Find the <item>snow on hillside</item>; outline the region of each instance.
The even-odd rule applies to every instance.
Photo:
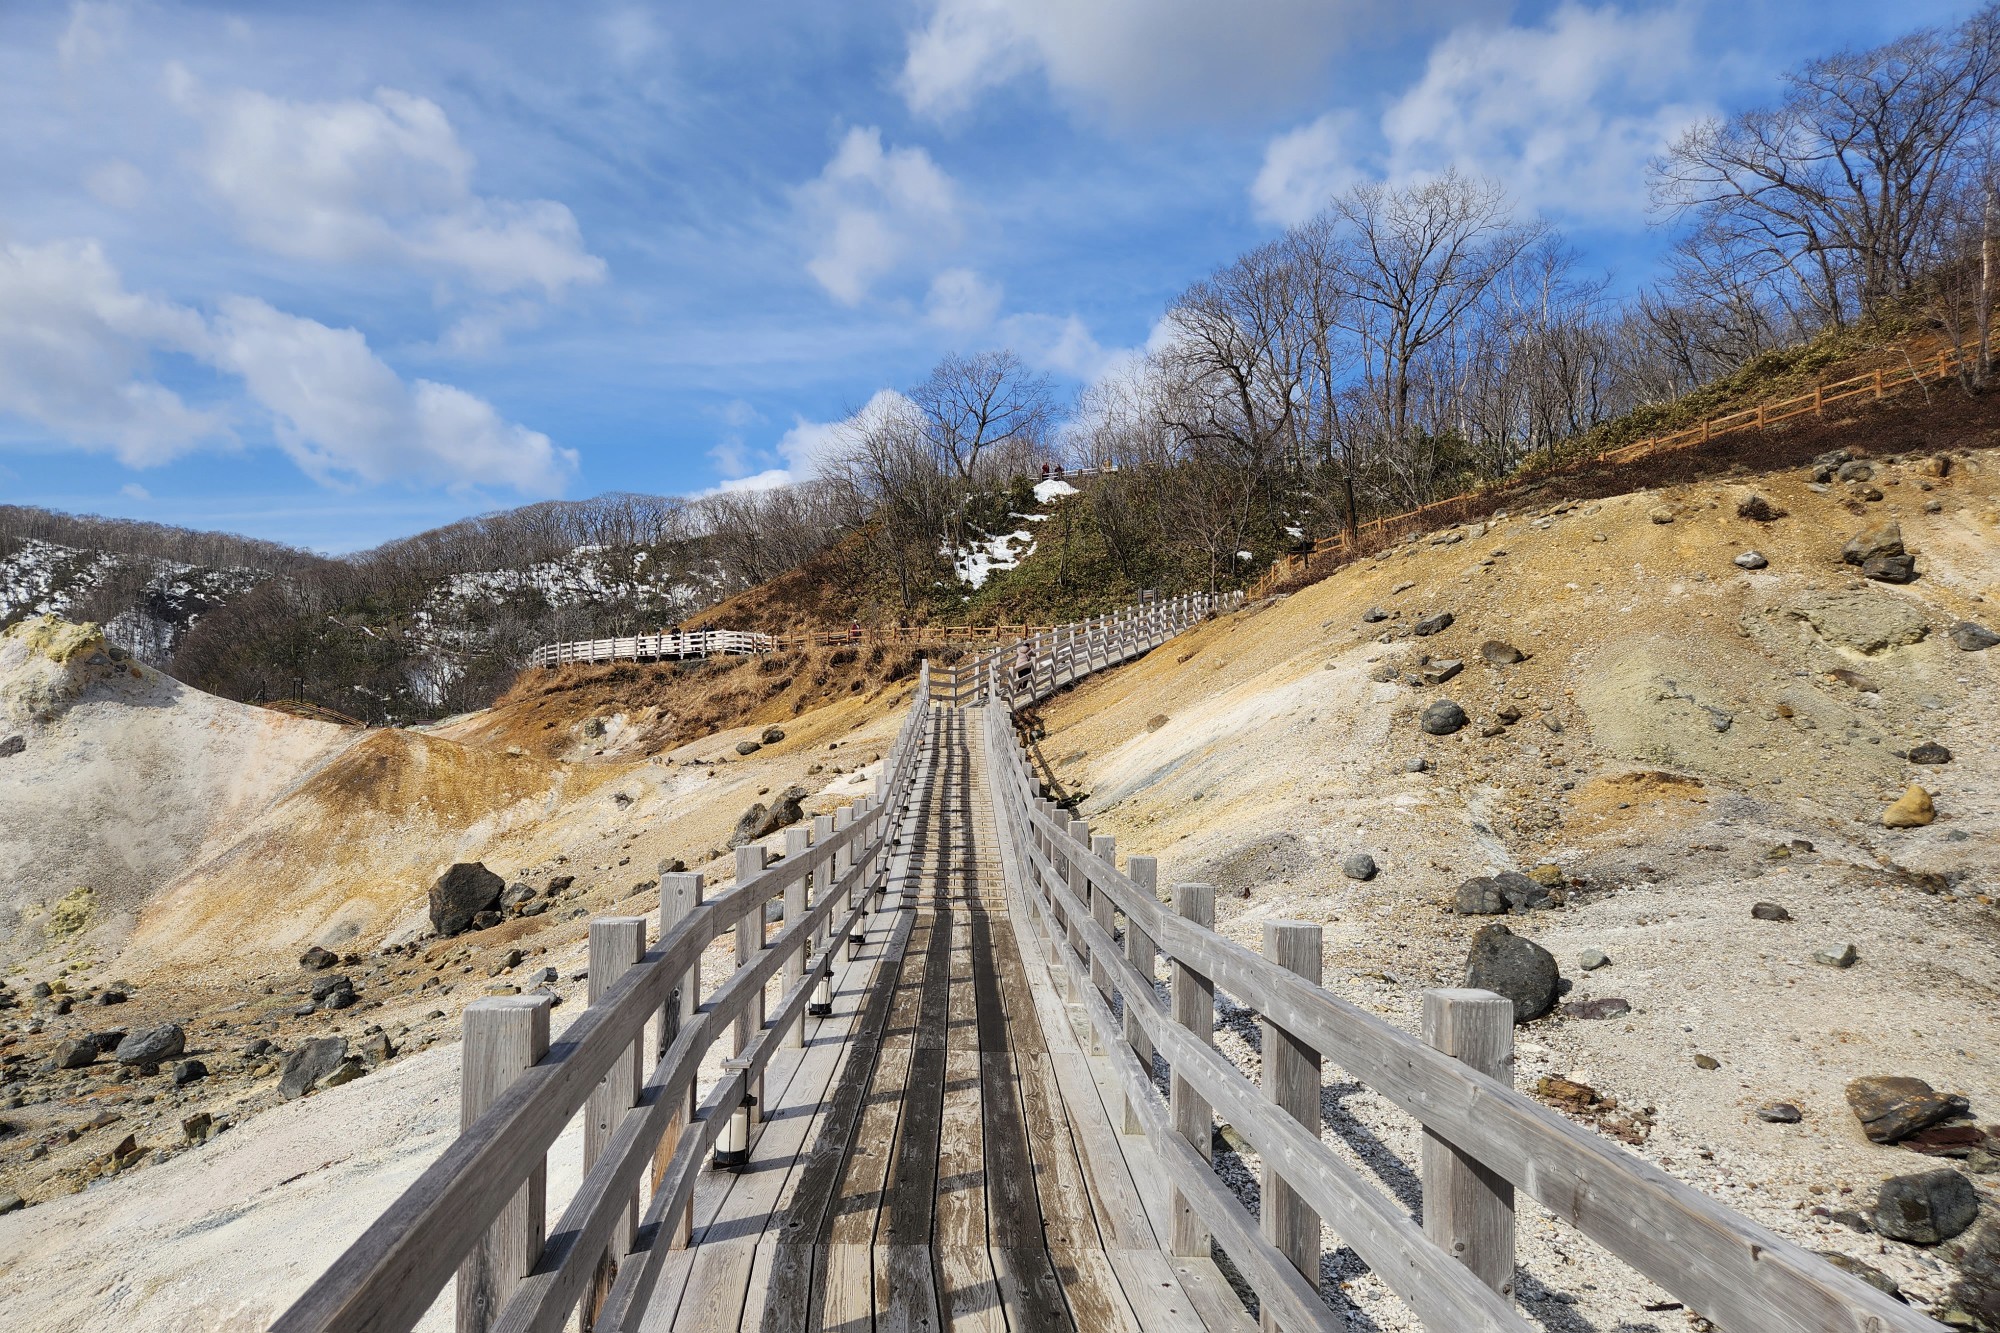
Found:
[[[170,659],[180,639],[204,612],[251,588],[267,575],[249,568],[215,569],[158,558],[130,556],[69,546],[32,538],[23,540],[12,554],[0,559],[0,627],[39,614],[89,615],[92,595],[116,579],[134,588],[127,606],[106,620],[106,639],[151,663],[163,664]]]
[[[1035,549],[1033,534],[1024,528],[976,541],[968,548],[953,553],[948,547],[945,554],[954,554],[954,569],[960,579],[974,589],[980,589],[994,571],[1014,568]]]

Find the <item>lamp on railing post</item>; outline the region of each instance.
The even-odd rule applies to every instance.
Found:
[[[748,1090],[749,1083],[746,1077],[745,1091],[734,1106],[722,1131],[718,1136],[712,1158],[714,1168],[736,1171],[744,1170],[749,1160],[749,1138],[751,1119],[756,1106],[756,1097]],[[748,1071],[749,1061],[733,1057],[723,1063],[724,1072],[729,1074],[742,1073]]]

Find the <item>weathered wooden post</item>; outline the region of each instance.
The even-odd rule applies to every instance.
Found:
[[[664,861],[660,875],[660,939],[665,940],[702,901],[703,877],[700,873],[666,871]],[[671,989],[661,1020],[658,1052],[661,1057],[694,1015],[700,999],[700,967],[698,955]],[[691,1122],[697,1099],[695,1084],[691,1080],[681,1107],[677,1108],[655,1151],[653,1182],[656,1188],[670,1164],[684,1130]],[[692,1200],[670,1229],[669,1242],[673,1248],[683,1248],[691,1238]]]
[[[1110,895],[1088,880],[1091,918],[1107,937],[1116,937],[1115,904]],[[1099,950],[1093,949],[1091,953],[1091,978],[1108,1007],[1112,1002],[1113,990],[1110,971],[1105,958]],[[1115,865],[1115,838],[1109,835],[1093,835],[1090,844],[1093,856],[1107,865]],[[1101,1053],[1102,1046],[1096,1025],[1091,1025],[1093,1054]]]
[[[456,1333],[487,1333],[512,1293],[538,1260],[546,1240],[546,1158],[533,1166],[524,1183],[459,1267],[456,1289]],[[515,1079],[547,1054],[552,995],[520,995],[479,999],[467,1007],[463,1014],[461,1130],[468,1129]]]
[[[745,910],[735,925],[734,944],[735,965],[739,969],[751,965],[765,946],[765,903],[760,900]],[[759,987],[734,1023],[731,1058],[742,1058],[764,1025],[766,1014],[764,990]],[[760,844],[738,847],[736,854],[736,884],[740,887],[765,872],[766,851]],[[747,1084],[753,1122],[761,1118],[762,1088],[761,1075]]]
[[[825,898],[839,879],[837,853],[826,858],[814,876],[812,899],[816,905]],[[811,839],[815,845],[825,843],[836,830],[835,815],[814,816]],[[828,924],[831,919],[830,915],[815,928],[812,941],[812,950],[815,954],[828,948]]]
[[[1427,1237],[1461,1261],[1492,1289],[1510,1300],[1514,1294],[1515,1240],[1513,1185],[1426,1128],[1422,1143],[1423,1226]],[[1424,992],[1422,1008],[1423,1037],[1428,1044],[1506,1085],[1513,1083],[1513,1006],[1509,1000],[1485,990],[1435,989]]]
[[[1211,978],[1193,968],[1184,958],[1174,957],[1170,973],[1172,1020],[1198,1040],[1212,1045],[1214,1013],[1214,990]],[[1212,1157],[1213,1118],[1210,1106],[1175,1068],[1170,1083],[1170,1112],[1173,1128],[1206,1160]],[[1206,1258],[1210,1255],[1211,1235],[1180,1190],[1173,1186],[1169,1196],[1169,1249],[1173,1254]],[[1175,913],[1197,928],[1212,930],[1214,918],[1214,886],[1196,883],[1175,885]]]
[[[1088,961],[1090,951],[1081,926],[1081,916],[1089,912],[1090,890],[1083,856],[1087,853],[1090,841],[1089,824],[1086,820],[1074,819],[1067,822],[1068,845],[1064,847],[1066,868],[1066,883],[1069,894],[1068,910],[1064,918],[1067,929],[1067,945],[1080,961]]]
[[[1146,986],[1152,987],[1156,974],[1156,942],[1145,932],[1138,919],[1128,913],[1125,919],[1125,957],[1140,974]],[[1126,1040],[1150,1081],[1154,1062],[1154,1048],[1137,1016],[1136,1005],[1151,1005],[1154,996],[1149,993],[1142,996],[1126,996],[1124,1024]],[[1149,898],[1157,897],[1157,859],[1150,856],[1128,856],[1126,872],[1137,888]],[[1124,1104],[1123,1131],[1129,1134],[1144,1133],[1144,1127],[1133,1099],[1128,1094]]]
[[[584,1129],[584,1169],[586,1174],[600,1157],[625,1116],[634,1108],[642,1076],[642,1042],[635,1039],[613,1064],[587,1101]],[[588,939],[589,1001],[594,1005],[645,953],[647,920],[643,917],[604,917],[591,920]],[[590,1288],[582,1302],[582,1327],[588,1331],[615,1275],[618,1262],[631,1251],[637,1231],[638,1198],[636,1189],[616,1224]]]
[[[1318,1137],[1321,1130],[1321,1057],[1318,1050],[1265,1017],[1262,1021],[1262,1059],[1264,1092],[1275,1105]],[[1265,1157],[1261,1190],[1261,1230],[1265,1238],[1281,1251],[1314,1289],[1319,1289],[1321,1220]],[[1263,952],[1273,963],[1318,985],[1322,976],[1322,927],[1313,923],[1271,920],[1264,922]],[[1267,1306],[1262,1315],[1262,1328],[1273,1333],[1279,1326]]]
[[[788,881],[784,892],[785,924],[786,929],[806,917],[809,879],[804,872],[796,872]],[[810,941],[803,938],[783,963],[781,994],[788,994],[797,986],[803,983]],[[802,825],[786,829],[786,861],[795,865],[804,858],[809,848],[810,830]],[[802,1013],[788,1027],[783,1044],[789,1048],[802,1049],[804,1045],[804,1018]]]

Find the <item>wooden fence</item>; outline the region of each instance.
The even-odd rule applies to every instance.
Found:
[[[893,837],[910,799],[931,706],[928,666],[871,797],[789,832],[784,860],[766,869],[762,847],[739,848],[735,886],[708,900],[699,874],[661,873],[659,940],[648,947],[646,917],[602,917],[590,923],[589,1006],[551,1046],[547,994],[483,998],[464,1012],[462,1132],[421,1176],[272,1326],[279,1333],[400,1333],[413,1327],[456,1274],[458,1333],[554,1333],[583,1305],[587,1327],[620,1328],[644,1305],[674,1245],[686,1241],[692,1188],[702,1165],[739,1104],[758,1095],[763,1070],[779,1046],[799,1046],[807,1000],[877,893],[902,872]],[[551,1231],[545,1218],[545,1154],[578,1112],[585,1113],[585,1178]],[[704,996],[699,961],[709,943],[733,931],[736,967]],[[723,1076],[697,1094],[698,1070],[712,1045],[727,1040],[730,1054]],[[783,928],[767,939],[765,923],[773,900],[784,905]],[[782,975],[782,997],[766,1013],[766,984]]]
[[[1023,627],[1030,631],[1007,645],[977,655],[953,668],[933,675],[934,697],[938,703],[959,706],[983,701],[988,693],[991,671],[997,667],[1009,691],[1008,698],[1016,707],[1043,698],[1088,674],[1135,658],[1209,617],[1242,605],[1242,592],[1213,595],[1197,593],[1142,604],[1073,624],[1049,627]]]
[[[1578,463],[1617,462],[1706,443],[1719,436],[1750,429],[1758,430],[1803,416],[1823,414],[1828,407],[1861,399],[1878,400],[1928,380],[1947,381],[1962,370],[1966,358],[1961,352],[1947,347],[1928,359],[1891,370],[1881,370],[1816,386],[1811,392],[1722,414],[1677,431],[1636,441],[1595,455]],[[1467,493],[1359,524],[1354,550],[1452,518],[1451,512],[1479,498],[1477,493]],[[1310,572],[1315,560],[1343,557],[1350,550],[1349,535],[1343,532],[1316,540],[1308,551],[1283,554],[1249,589],[1250,598],[1261,597]]]
[[[1215,932],[1213,886],[1183,883],[1161,902],[1154,858],[1133,856],[1117,867],[1114,842],[1043,799],[1002,707],[988,708],[985,721],[992,799],[1040,924],[1123,1087],[1127,1132],[1143,1132],[1166,1168],[1173,1253],[1204,1255],[1217,1243],[1256,1290],[1267,1316],[1290,1333],[1346,1328],[1319,1293],[1322,1219],[1431,1330],[1531,1330],[1514,1308],[1514,1195],[1518,1189],[1721,1328],[1737,1333],[1943,1333],[1940,1325],[1512,1089],[1512,1003],[1487,991],[1433,990],[1424,994],[1422,1039],[1330,994],[1320,984],[1320,927],[1299,922],[1265,922],[1262,955]],[[1423,1124],[1421,1224],[1322,1141],[1320,1092],[1323,1061],[1335,1064]],[[1250,1143],[1263,1161],[1260,1215],[1253,1217],[1210,1166],[1212,1117],[1219,1115]],[[1216,991],[1262,1016],[1262,1085],[1247,1078],[1211,1040]],[[992,662],[989,694],[1005,699],[1008,682],[1000,660]],[[1155,1080],[1156,1053],[1171,1070],[1165,1093]]]

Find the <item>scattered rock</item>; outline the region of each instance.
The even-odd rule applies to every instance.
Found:
[[[1929,1156],[1969,1158],[1976,1152],[1985,1152],[1990,1135],[1988,1129],[1973,1125],[1937,1125],[1920,1131],[1902,1141],[1900,1146]]]
[[[1361,620],[1366,623],[1379,623],[1389,618],[1389,613],[1378,606],[1371,606],[1361,614]]]
[[[1541,886],[1552,889],[1562,886],[1565,881],[1565,876],[1559,865],[1545,862],[1536,865],[1526,873],[1526,878]],[[1502,710],[1501,719],[1510,721],[1518,719],[1518,710]],[[1506,714],[1515,711],[1515,718],[1509,719]]]
[[[1377,872],[1378,868],[1374,858],[1366,852],[1354,852],[1344,858],[1341,864],[1342,874],[1348,878],[1360,881],[1371,880]]]
[[[1802,1121],[1802,1113],[1796,1105],[1786,1102],[1773,1102],[1757,1108],[1756,1115],[1760,1120],[1770,1123],[1791,1124]]]
[[[1427,733],[1440,736],[1453,734],[1465,727],[1469,719],[1461,706],[1455,702],[1447,699],[1441,699],[1433,702],[1424,709],[1419,719],[1421,728]]]
[[[1786,511],[1778,507],[1762,496],[1753,492],[1739,501],[1736,511],[1739,517],[1759,522],[1771,522],[1788,516]]]
[[[361,1039],[355,1053],[370,1066],[377,1066],[390,1060],[397,1053],[386,1033],[377,1031]]]
[[[1874,475],[1872,466],[1865,462],[1856,460],[1847,462],[1840,466],[1835,474],[1838,480],[1850,482],[1863,482],[1872,480]]]
[[[775,745],[786,739],[786,733],[781,727],[774,725],[765,728],[761,735],[761,743],[765,745]]]
[[[1707,1071],[1718,1070],[1721,1066],[1719,1061],[1713,1057],[1702,1053],[1697,1053],[1693,1058],[1693,1062],[1697,1068]]]
[[[571,875],[559,875],[551,878],[545,891],[547,895],[553,897],[566,891],[575,883],[575,877]]]
[[[1769,563],[1767,558],[1759,552],[1752,550],[1741,553],[1734,558],[1733,563],[1746,570],[1757,570],[1765,568]]]
[[[1458,659],[1435,659],[1421,669],[1419,677],[1427,685],[1436,685],[1445,683],[1459,675],[1463,668],[1463,662]]]
[[[1649,519],[1655,524],[1665,525],[1675,522],[1675,514],[1672,508],[1664,505],[1656,507],[1649,511]]]
[[[500,924],[502,918],[498,911],[489,909],[476,913],[469,924],[469,929],[477,931],[491,928]]]
[[[1554,1075],[1546,1075],[1538,1080],[1535,1089],[1536,1093],[1544,1098],[1578,1108],[1596,1105],[1600,1099],[1597,1089],[1588,1084]]]
[[[308,1041],[286,1059],[279,1083],[279,1093],[285,1100],[294,1100],[304,1096],[337,1068],[347,1056],[346,1038],[328,1037]]]
[[[1836,949],[1824,949],[1816,951],[1812,956],[1814,963],[1839,969],[1845,969],[1853,966],[1858,959],[1858,953],[1853,943],[1844,943]]]
[[[331,1071],[319,1080],[319,1087],[323,1089],[339,1086],[355,1080],[368,1072],[368,1066],[358,1056],[349,1056],[344,1059]]]
[[[1976,622],[1962,621],[1953,625],[1948,632],[1952,642],[1961,650],[1971,652],[1982,651],[2000,643],[2000,634]]]
[[[60,1070],[73,1070],[89,1066],[94,1062],[100,1052],[98,1044],[92,1037],[67,1039],[57,1046],[53,1058],[54,1067]]]
[[[1377,683],[1388,683],[1394,680],[1397,674],[1395,667],[1387,663],[1380,663],[1370,668],[1368,675],[1369,679]]]
[[[25,737],[17,734],[0,739],[0,758],[7,758],[24,753],[26,746]]]
[[[1489,990],[1512,1001],[1515,1023],[1524,1023],[1547,1014],[1555,1002],[1560,975],[1554,957],[1539,944],[1513,934],[1505,925],[1494,923],[1480,928],[1474,935],[1468,957],[1465,985],[1470,988]]]
[[[338,961],[338,955],[320,946],[315,945],[308,949],[299,959],[299,964],[302,968],[310,970],[322,970],[334,966]]]
[[[1419,757],[1406,760],[1404,764],[1405,771],[1413,773],[1421,773],[1428,770],[1428,761]]]
[[[1783,922],[1792,920],[1788,910],[1779,905],[1766,902],[1759,902],[1752,905],[1751,914],[1754,919],[1776,922]]]
[[[1966,1230],[1978,1215],[1978,1199],[1969,1181],[1957,1171],[1941,1167],[1936,1170],[1889,1178],[1881,1184],[1872,1221],[1877,1232],[1894,1239],[1927,1246],[1948,1240]]]
[[[1862,567],[1869,559],[1903,556],[1906,552],[1899,524],[1894,520],[1860,532],[1845,544],[1842,551],[1842,562]]]
[[[763,747],[759,741],[745,740],[736,743],[735,750],[739,755],[746,756],[756,753]]]
[[[502,910],[517,908],[537,898],[538,892],[533,886],[523,882],[516,882],[508,887],[501,895],[499,905]]]
[[[190,1144],[201,1144],[208,1141],[215,1129],[215,1123],[210,1112],[200,1111],[182,1121],[182,1128],[185,1141]]]
[[[1893,584],[1907,584],[1916,580],[1916,571],[1914,557],[1907,555],[1874,556],[1863,563],[1861,569],[1864,577],[1875,581]]]
[[[1910,828],[1928,826],[1935,818],[1934,804],[1930,795],[1922,786],[1911,784],[1902,797],[1881,812],[1880,823],[1886,828]]]
[[[1925,742],[1912,748],[1907,755],[1910,763],[1922,765],[1942,765],[1951,761],[1952,753],[1948,748],[1935,742]]]
[[[1627,1000],[1615,996],[1568,1003],[1562,1007],[1562,1013],[1567,1016],[1584,1020],[1602,1020],[1625,1016],[1631,1012],[1631,1006]]]
[[[454,936],[474,927],[475,918],[496,909],[505,886],[503,879],[478,862],[453,864],[431,887],[429,899],[429,915],[434,928],[440,936]]]
[[[1579,967],[1585,971],[1594,971],[1609,965],[1611,960],[1603,950],[1595,948],[1588,948],[1581,951],[1579,958]]]
[[[1859,1279],[1894,1299],[1903,1300],[1901,1291],[1897,1284],[1884,1273],[1865,1262],[1831,1250],[1824,1250],[1815,1252],[1834,1267]]]
[[[2000,1221],[1989,1217],[1963,1237],[1947,1244],[1959,1267],[1958,1278],[1948,1290],[1936,1314],[1951,1327],[1972,1329],[1977,1333],[2000,1333]]]
[[[21,1195],[14,1192],[0,1192],[0,1217],[21,1210],[27,1205]]]
[[[1844,1091],[1849,1104],[1870,1141],[1890,1145],[1932,1125],[1968,1113],[1970,1104],[1960,1095],[1938,1093],[1920,1079],[1904,1076],[1868,1076],[1851,1080]]]
[[[207,1076],[209,1071],[204,1063],[198,1059],[190,1059],[177,1063],[172,1072],[172,1081],[175,1088],[184,1087]]]
[[[1516,647],[1503,641],[1489,640],[1481,644],[1479,651],[1483,660],[1492,665],[1501,666],[1517,664],[1526,659],[1525,655]]]
[[[1438,633],[1450,627],[1454,622],[1454,615],[1446,610],[1418,620],[1412,627],[1412,634],[1421,637],[1427,637]]]
[[[146,1031],[132,1034],[120,1041],[115,1050],[115,1058],[121,1065],[134,1066],[157,1065],[180,1055],[185,1047],[185,1034],[180,1026],[169,1023]]]
[[[354,988],[352,980],[343,974],[316,979],[310,989],[310,995],[315,1004],[324,1004],[331,997],[343,991],[348,993],[351,999]],[[343,1005],[330,1005],[326,1007],[346,1007]]]

